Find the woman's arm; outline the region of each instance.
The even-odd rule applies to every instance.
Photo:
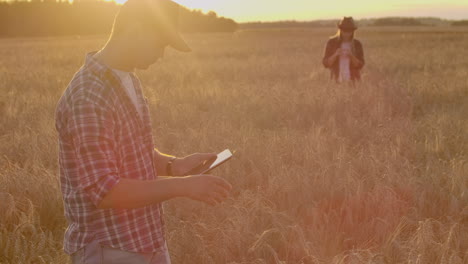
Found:
[[[330,68],[335,62],[339,56],[341,52],[341,49],[339,48],[335,50],[332,44],[332,39],[331,39],[327,42],[326,46],[323,59],[322,61],[323,65],[327,68]]]
[[[360,41],[356,40],[355,39],[355,43],[356,55],[352,54],[350,58],[351,58],[351,62],[353,67],[360,69],[365,65],[364,54],[362,45]]]
[[[350,54],[351,63],[353,67],[358,68],[362,68],[364,64],[364,63],[355,56],[352,54]]]

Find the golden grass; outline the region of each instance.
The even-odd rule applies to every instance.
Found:
[[[468,118],[468,70],[466,46],[468,35],[443,29],[428,30],[394,29],[381,32],[375,29],[363,29],[358,36],[364,44],[367,60],[363,83],[356,88],[336,85],[328,80],[328,73],[320,64],[324,42],[334,29],[322,30],[280,30],[246,31],[229,34],[194,34],[187,37],[195,52],[187,55],[168,52],[165,60],[140,74],[151,107],[156,145],[164,152],[179,155],[200,151],[216,152],[228,147],[236,151],[235,158],[215,171],[234,185],[232,197],[222,205],[210,207],[184,198],[165,203],[168,241],[173,263],[468,263]],[[54,111],[56,102],[75,71],[81,66],[86,52],[97,49],[105,42],[105,38],[55,38],[49,39],[0,40],[1,119],[0,130],[0,263],[68,263],[67,257],[61,250],[65,222],[58,183],[57,162],[57,139],[54,129]]]

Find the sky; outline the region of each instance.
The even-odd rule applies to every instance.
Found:
[[[371,18],[386,16],[411,16],[418,17],[427,16],[451,19],[468,19],[468,0],[385,0],[300,0],[172,0],[178,3],[189,8],[196,9],[200,9],[204,11],[215,11],[218,15],[234,19],[238,22],[263,21],[296,20],[338,19],[344,16],[352,16],[356,19]]]

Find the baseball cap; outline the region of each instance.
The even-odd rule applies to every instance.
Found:
[[[180,6],[175,2],[168,0],[129,0],[124,3],[120,9],[118,16],[122,19],[136,19],[144,23],[152,26],[155,30],[155,34],[161,35],[163,37],[169,42],[169,46],[179,51],[186,52],[192,51],[180,34],[178,27]]]

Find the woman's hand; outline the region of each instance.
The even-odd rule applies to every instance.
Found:
[[[352,52],[348,49],[343,49],[341,52],[341,56],[352,56]]]
[[[342,53],[342,49],[341,48],[337,48],[337,49],[334,53],[334,54],[329,57],[327,61],[327,63],[328,67],[329,67],[334,64],[337,59],[341,54]]]
[[[335,57],[340,57],[338,56],[342,55],[342,49],[341,48],[337,48],[337,49],[333,55]]]
[[[355,67],[360,67],[362,66],[362,62],[355,56],[351,53],[350,54],[351,64]]]

